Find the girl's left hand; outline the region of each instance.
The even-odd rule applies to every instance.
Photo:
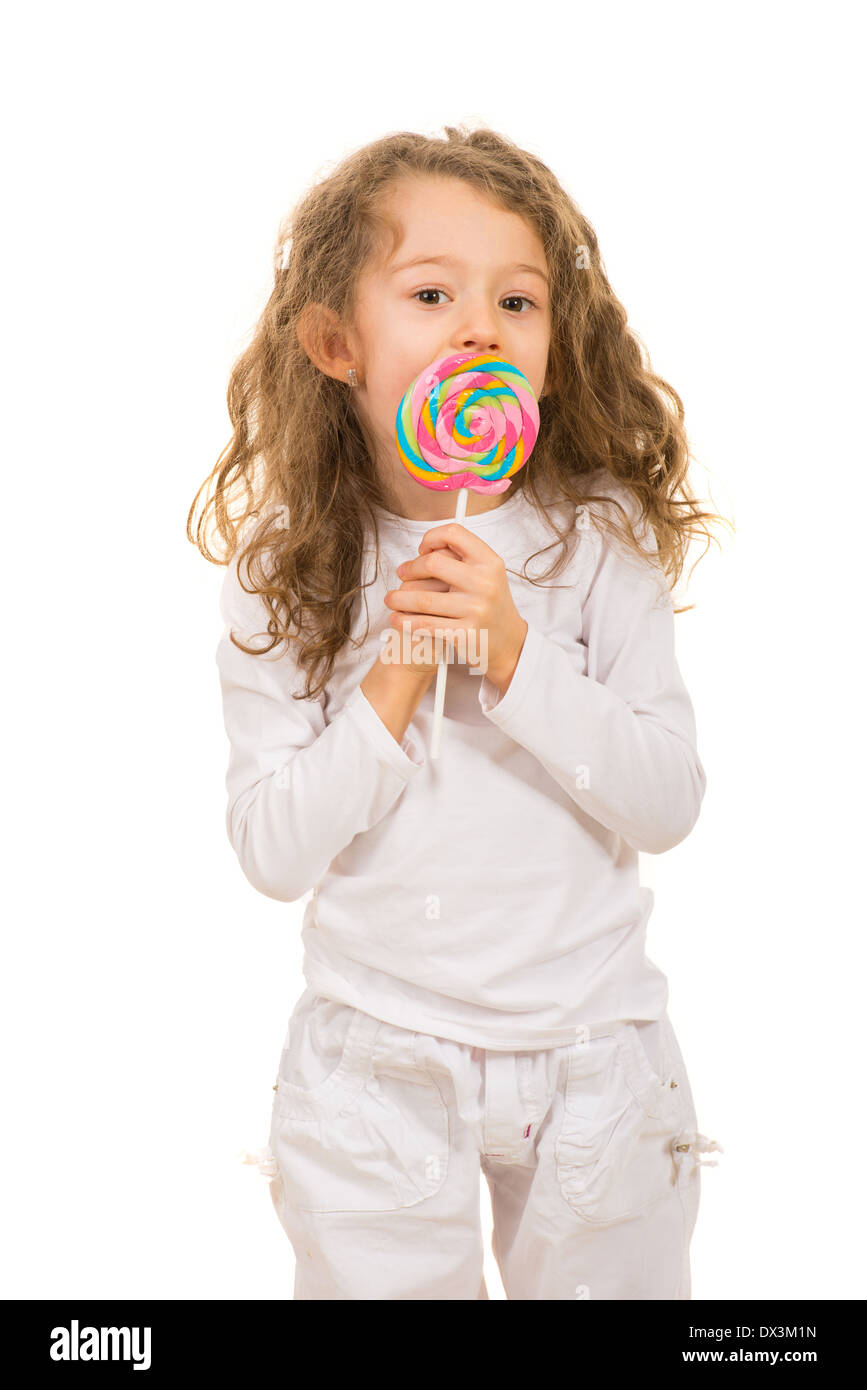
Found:
[[[508,582],[505,565],[499,554],[459,523],[449,522],[434,527],[425,534],[420,544],[418,557],[402,564],[396,572],[407,585],[385,594],[385,602],[394,612],[389,624],[399,630],[405,621],[410,620],[411,631],[440,629],[452,631],[487,631],[487,677],[504,691],[510,682],[520,656],[528,626],[515,607]],[[450,586],[447,591],[412,588],[412,580],[438,580]]]

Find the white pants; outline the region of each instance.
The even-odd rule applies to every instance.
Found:
[[[397,1027],[307,989],[293,1011],[279,1067],[270,1136],[273,1205],[294,1249],[296,1300],[485,1300],[479,1181],[480,1165],[490,1187],[493,1218],[493,1250],[508,1298],[524,1300],[691,1298],[689,1250],[700,1198],[700,1151],[720,1147],[699,1133],[690,1085],[671,1021],[623,1023],[604,1033],[550,1050],[494,1052]]]

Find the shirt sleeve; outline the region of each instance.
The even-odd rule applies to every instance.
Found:
[[[689,834],[698,817],[707,779],[697,751],[694,711],[675,658],[673,603],[651,528],[636,525],[637,504],[625,503],[644,555],[627,554],[594,524],[586,531],[591,543],[591,578],[581,610],[581,639],[568,649],[530,624],[516,669],[504,696],[485,675],[478,697],[486,716],[532,753],[581,809],[637,850],[656,855],[674,847]]]
[[[220,610],[226,625],[215,652],[222,692],[224,723],[230,747],[226,786],[228,797],[226,823],[228,835],[246,877],[257,890],[273,899],[292,903],[316,885],[335,856],[358,834],[372,827],[390,810],[425,761],[408,732],[399,746],[359,687],[366,671],[360,671],[359,683],[334,718],[326,723],[323,699],[293,699],[293,692],[304,689],[303,674],[283,643],[266,656],[245,654],[229,638],[230,629],[246,646],[266,647],[268,610],[259,594],[249,594],[240,584],[236,559],[229,564],[220,595]]]

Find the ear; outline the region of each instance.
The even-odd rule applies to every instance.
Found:
[[[357,355],[354,351],[345,330],[334,312],[322,304],[309,302],[298,317],[297,331],[300,343],[312,362],[325,374],[345,382],[348,368],[357,365]]]

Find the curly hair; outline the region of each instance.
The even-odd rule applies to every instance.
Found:
[[[275,248],[274,287],[249,343],[231,370],[226,401],[234,434],[189,507],[187,537],[210,562],[225,565],[236,559],[267,607],[269,646],[253,649],[231,637],[241,650],[264,655],[281,642],[294,643],[307,688],[294,698],[318,698],[350,633],[361,596],[366,520],[380,552],[375,506],[389,510],[389,501],[350,390],[314,365],[301,340],[323,305],[345,324],[352,324],[358,278],[389,236],[395,248],[401,234],[380,202],[404,178],[449,177],[463,179],[497,206],[522,216],[544,243],[550,285],[552,318],[545,393],[539,402],[540,429],[530,466],[513,475],[512,492],[523,491],[548,519],[562,552],[538,583],[559,572],[567,557],[568,528],[561,531],[544,504],[557,494],[580,508],[595,500],[613,504],[624,520],[604,515],[601,524],[629,548],[642,548],[618,499],[586,491],[592,474],[610,478],[613,492],[625,488],[642,528],[652,528],[660,564],[671,588],[677,585],[691,538],[700,533],[715,541],[707,523],[728,521],[702,508],[687,484],[690,454],[681,399],[671,386],[651,370],[647,353],[606,277],[594,229],[542,160],[489,128],[444,127],[445,140],[410,132],[392,133],[349,154],[311,188],[281,224]]]

